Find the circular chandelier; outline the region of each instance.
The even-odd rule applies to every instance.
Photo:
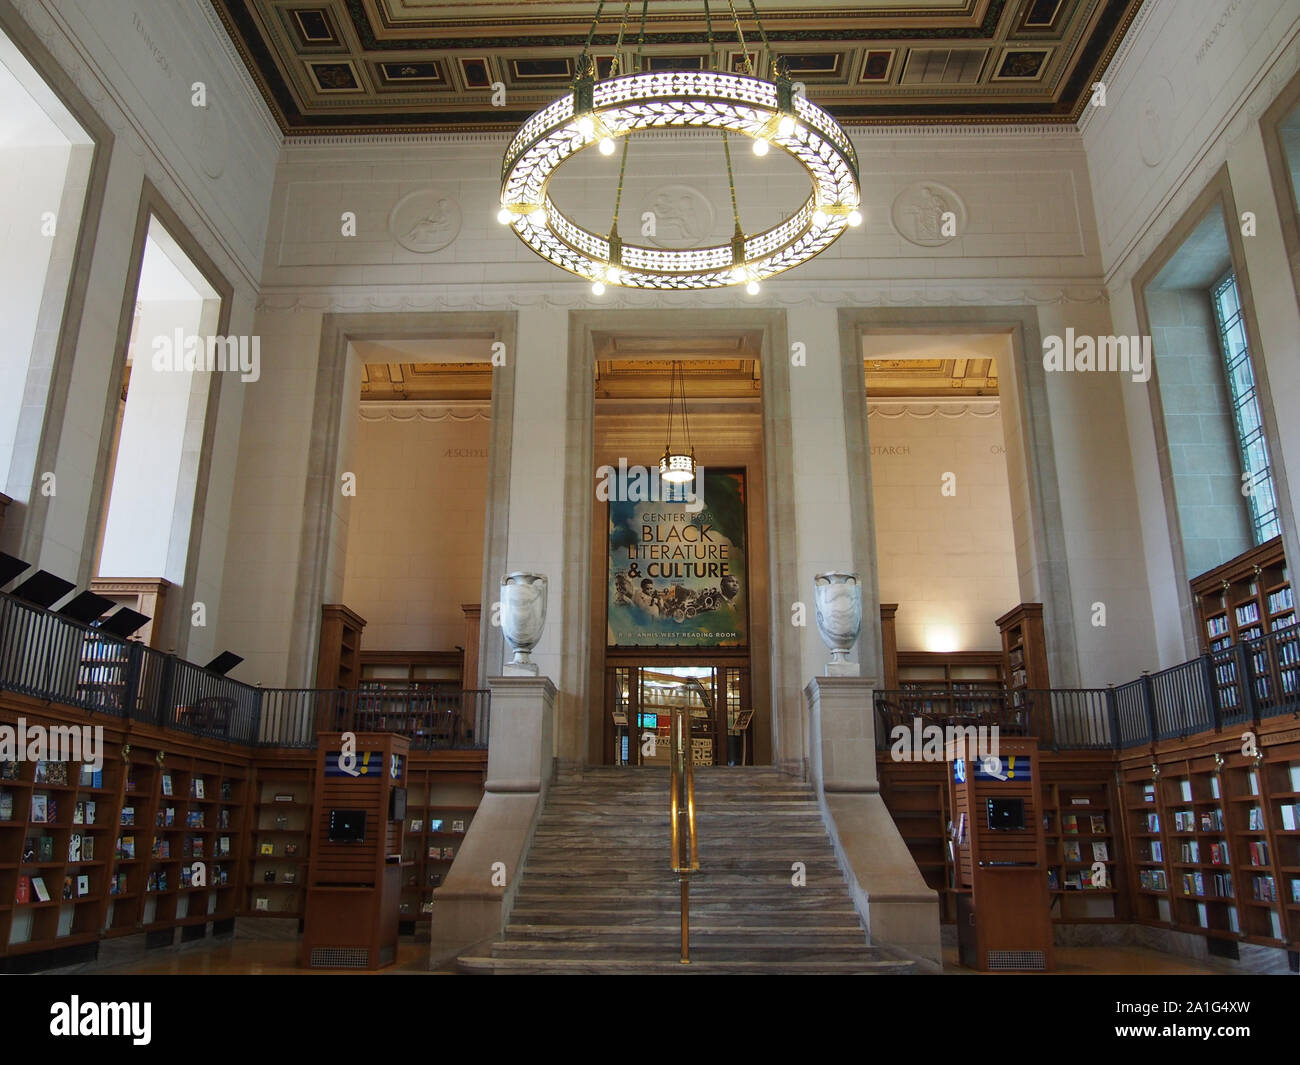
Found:
[[[862,219],[856,153],[847,135],[831,115],[798,92],[780,60],[773,62],[761,21],[757,24],[775,76],[772,81],[756,76],[735,9],[729,2],[743,56],[744,74],[715,70],[617,71],[630,1],[626,1],[609,76],[600,80],[589,51],[605,0],[601,1],[578,63],[572,91],[531,116],[514,136],[503,159],[499,219],[542,258],[591,282],[597,296],[609,285],[646,289],[691,290],[744,285],[751,295],[758,293],[760,281],[811,260]],[[659,129],[712,130],[721,132],[735,226],[730,242],[705,247],[675,250],[623,242],[617,227],[630,139],[634,133]],[[766,155],[770,147],[784,151],[801,166],[811,181],[811,193],[797,210],[775,226],[750,234],[740,224],[728,135],[750,137],[756,155]],[[550,196],[547,185],[566,159],[595,145],[604,156],[613,154],[621,137],[623,153],[610,228],[604,235],[585,228],[563,213]],[[711,68],[717,66],[711,15],[705,0]],[[641,67],[647,5],[643,3],[636,64]]]

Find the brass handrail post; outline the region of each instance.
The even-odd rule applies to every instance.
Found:
[[[689,965],[689,874],[698,870],[698,843],[696,831],[693,768],[693,755],[689,745],[688,720],[682,707],[672,707],[670,767],[670,823],[672,870],[679,875],[681,892],[681,962]],[[683,813],[687,819],[684,839],[680,822]]]

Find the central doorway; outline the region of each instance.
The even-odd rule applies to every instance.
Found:
[[[618,765],[668,765],[672,711],[678,707],[689,715],[693,760],[696,765],[752,765],[754,756],[750,725],[753,713],[748,662],[711,659],[644,659],[608,662],[606,676],[607,763]]]

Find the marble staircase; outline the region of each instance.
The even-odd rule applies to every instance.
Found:
[[[883,948],[870,946],[837,864],[811,788],[764,768],[704,768],[696,772],[697,820],[701,871],[691,877],[691,965],[679,962],[680,902],[678,879],[669,869],[668,773],[664,768],[586,768],[579,777],[563,778],[550,788],[504,937],[457,960],[460,971],[471,973],[737,973],[895,974],[911,971],[912,963]],[[804,863],[806,886],[792,885],[795,862]]]

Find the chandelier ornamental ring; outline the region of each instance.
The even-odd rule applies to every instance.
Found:
[[[831,115],[796,92],[788,76],[771,81],[751,76],[713,71],[636,72],[599,81],[579,78],[572,91],[535,113],[523,124],[507,149],[503,164],[499,219],[542,258],[589,281],[645,289],[703,289],[755,283],[811,260],[861,220],[857,157],[849,138]],[[622,242],[614,227],[606,236],[587,230],[565,215],[548,195],[548,183],[568,157],[597,144],[608,155],[616,138],[654,129],[716,130],[742,135],[783,150],[800,164],[813,185],[809,196],[793,214],[775,226],[751,235],[739,231],[730,243],[676,251]]]

